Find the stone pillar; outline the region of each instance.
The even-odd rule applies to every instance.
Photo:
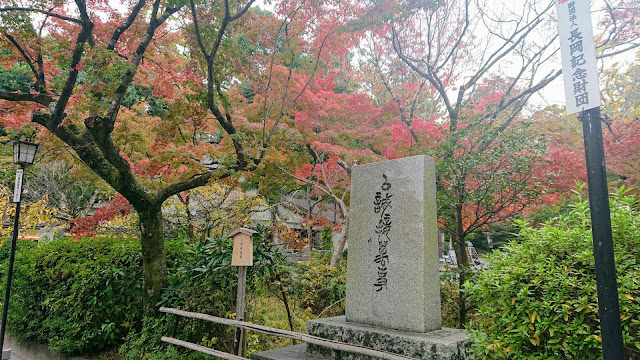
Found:
[[[435,161],[426,155],[355,166],[352,171],[351,208],[349,230],[346,311],[346,321],[389,329],[414,332],[426,332],[441,329],[440,290],[436,208]]]

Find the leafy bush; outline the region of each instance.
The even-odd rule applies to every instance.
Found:
[[[448,266],[448,264],[445,264],[446,271],[440,273],[440,287],[441,305],[442,327],[455,328],[459,327],[459,284],[457,269],[453,269]]]
[[[99,352],[122,342],[122,338],[130,331],[141,326],[142,273],[140,247],[137,239],[111,238],[87,238],[77,241],[67,238],[57,238],[50,242],[27,246],[21,245],[16,257],[8,327],[15,336],[21,340],[48,344],[53,350],[69,354],[82,354]],[[167,246],[167,251],[173,259],[182,244],[176,242]]]
[[[220,317],[234,318],[237,289],[237,280],[238,268],[231,266],[232,250],[232,239],[218,238],[206,243],[200,243],[189,246],[182,261],[182,266],[170,274],[170,286],[163,295],[161,305],[169,307],[178,307],[186,311],[203,313]],[[235,328],[194,319],[180,318],[176,338],[227,352],[232,352],[233,334]],[[260,234],[254,237],[254,265],[248,268],[247,277],[247,294],[248,298],[262,283],[273,280],[275,266],[285,261],[284,255],[272,247],[262,235],[262,229],[258,229]],[[152,353],[148,349],[161,346],[155,342],[141,341],[139,335],[131,335],[131,341],[139,341],[140,348],[136,348],[134,353]],[[132,346],[126,345],[123,349],[131,350]]]
[[[300,305],[311,310],[312,313],[318,315],[329,307],[338,306],[337,312],[342,313],[344,310],[344,300],[346,296],[346,266],[342,266],[335,268],[328,265],[330,255],[315,254],[311,261],[298,264],[294,270],[296,275],[292,280],[292,291],[299,299]]]
[[[536,359],[590,359],[601,358],[602,349],[589,214],[589,203],[578,195],[570,211],[535,229],[520,221],[519,243],[512,243],[489,256],[490,269],[482,272],[465,285],[469,301],[477,304],[476,316],[470,327],[475,355],[479,358]],[[640,263],[640,214],[638,201],[621,190],[611,198],[613,236],[614,240],[623,337],[628,358],[640,357]]]
[[[120,356],[122,360],[138,360],[142,359],[149,360],[174,360],[193,359],[196,357],[195,352],[187,352],[173,345],[165,343],[160,340],[162,336],[166,336],[171,334],[171,323],[161,318],[144,318],[143,325],[141,332],[130,332],[126,339],[125,343],[119,349]]]

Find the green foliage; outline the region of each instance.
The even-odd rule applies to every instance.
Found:
[[[129,333],[124,344],[120,348],[119,352],[121,360],[138,360],[142,359],[151,360],[168,360],[191,359],[188,352],[179,352],[179,348],[175,346],[161,342],[160,337],[170,335],[172,323],[161,318],[144,318],[142,331]]]
[[[227,238],[218,238],[206,243],[200,243],[190,246],[184,255],[181,266],[169,276],[170,286],[162,296],[161,305],[169,307],[179,307],[184,310],[229,318],[235,318],[235,304],[237,289],[237,278],[238,268],[231,266],[232,248],[232,240]],[[180,339],[227,352],[232,352],[233,328],[198,320],[181,318],[179,322],[179,330],[175,337]],[[284,262],[284,255],[272,247],[264,236],[263,228],[258,228],[259,235],[254,237],[254,265],[247,270],[247,293],[249,297],[262,283],[273,281],[275,267]],[[145,348],[135,350],[136,353],[151,352],[151,349],[161,345],[157,343],[139,340],[139,336],[148,336],[147,335],[132,335],[132,341],[139,341],[139,345]]]
[[[440,290],[441,302],[442,327],[457,328],[459,325],[459,288],[458,279],[456,278],[457,270],[449,267],[446,263],[445,266],[446,271],[441,274]]]
[[[342,266],[336,268],[329,266],[329,262],[326,260],[312,258],[312,261],[307,262],[303,262],[297,265],[294,271],[297,275],[292,284],[292,291],[299,299],[300,305],[311,310],[313,314],[319,315],[328,308],[338,307],[332,311],[340,313],[344,311],[344,300],[346,296],[346,267]]]
[[[321,234],[321,239],[319,245],[318,243],[318,248],[322,250],[326,250],[328,251],[333,249],[333,227],[331,226],[325,226],[322,230],[320,236]]]
[[[601,359],[602,346],[599,325],[597,295],[588,202],[579,195],[569,212],[559,216],[537,228],[520,221],[519,243],[513,242],[489,256],[490,269],[480,272],[473,280],[465,284],[469,301],[477,304],[476,318],[470,325],[476,358],[487,359],[501,357],[512,359]],[[638,200],[625,194],[624,189],[611,197],[612,224],[618,280],[618,287],[623,334],[627,355],[634,359],[640,355],[640,234],[640,214]]]
[[[163,116],[167,111],[167,107],[162,98],[153,95],[152,88],[139,85],[133,85],[128,88],[123,100],[123,106],[130,108],[140,102],[146,102],[148,105],[147,114],[151,116]]]
[[[26,251],[17,253],[9,321],[9,327],[19,339],[48,344],[53,350],[72,354],[103,350],[117,343],[122,335],[134,327],[140,319],[141,281],[139,246],[136,241],[116,238],[88,239],[76,242],[68,238],[60,238]]]
[[[87,238],[77,241],[67,238],[57,238],[49,242],[25,246],[22,241],[16,256],[8,329],[21,340],[48,344],[53,350],[69,354],[82,354],[99,352],[120,343],[128,332],[141,326],[142,274],[140,247],[137,239],[107,238]],[[181,245],[170,242],[167,247],[170,258],[174,258]]]
[[[0,65],[0,92],[12,92],[19,91],[23,93],[29,93],[31,88],[32,78],[31,79],[32,74],[28,66],[29,65],[17,63],[9,71]]]

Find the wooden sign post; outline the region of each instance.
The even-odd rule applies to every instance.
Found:
[[[246,279],[247,267],[253,266],[253,246],[252,235],[258,232],[244,228],[238,228],[228,235],[233,238],[232,266],[238,266],[238,283],[237,292],[236,315],[236,320],[240,321],[244,321],[245,296],[246,290]],[[244,329],[237,327],[234,339],[234,349],[235,355],[244,357],[244,351],[243,347],[244,339]]]

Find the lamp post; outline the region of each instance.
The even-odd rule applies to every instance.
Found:
[[[13,200],[16,204],[14,223],[9,264],[4,302],[3,303],[3,310],[2,321],[0,329],[0,349],[1,359],[10,359],[10,349],[5,357],[4,350],[4,340],[9,303],[9,299],[13,274],[13,270],[17,239],[18,235],[20,208],[21,202],[23,175],[26,167],[33,164],[36,153],[39,145],[34,143],[26,142],[17,140],[13,143],[14,153],[14,163],[21,166],[16,172],[16,177]]]

